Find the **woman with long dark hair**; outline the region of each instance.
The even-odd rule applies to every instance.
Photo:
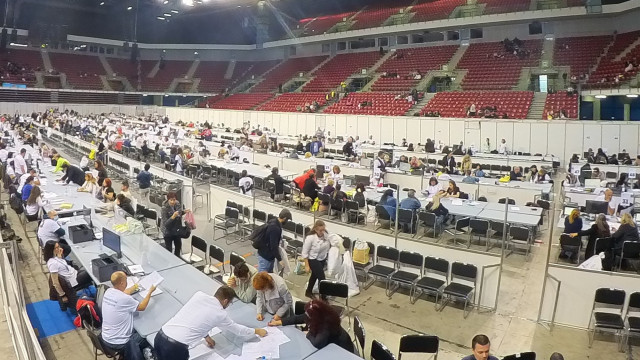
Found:
[[[36,185],[32,189],[28,199],[27,198],[25,209],[25,216],[28,221],[36,221],[39,217],[40,211],[44,206],[43,201],[41,195],[41,191],[40,187]]]
[[[99,186],[102,186],[103,184],[104,179],[108,178],[108,174],[106,169],[102,161],[97,159],[94,163],[94,169],[98,171],[97,182]]]
[[[310,276],[305,294],[308,297],[313,298],[312,291],[316,282],[324,280],[325,278],[324,268],[326,264],[329,251],[331,245],[326,236],[326,228],[325,223],[321,220],[316,220],[313,227],[304,240],[301,254],[304,259],[306,272],[310,273]]]
[[[306,324],[308,329],[306,337],[312,344],[316,348],[321,349],[332,343],[337,345],[350,352],[354,353],[354,348],[353,343],[347,331],[342,328],[339,314],[326,302],[320,299],[316,299],[306,303],[304,314],[288,317],[281,320],[273,320],[269,322],[269,326],[282,326],[298,324]]]
[[[63,256],[64,250],[57,241],[48,241],[43,248],[43,254],[44,260],[50,273],[53,286],[57,292],[62,301],[66,303],[66,299],[68,295],[64,290],[61,282],[61,278],[67,281],[70,286],[75,290],[84,289],[92,284],[91,278],[87,272],[83,270],[78,271],[67,263]]]

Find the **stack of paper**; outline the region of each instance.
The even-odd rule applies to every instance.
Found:
[[[138,283],[141,289],[140,294],[143,298],[147,296],[149,289],[153,286],[158,286],[164,279],[156,270],[154,272],[143,278]],[[163,290],[157,289],[153,292],[152,296],[154,296],[162,293]]]
[[[280,345],[285,344],[291,340],[278,328],[274,327],[269,327],[267,330],[267,336],[259,339],[258,341],[247,342],[243,344],[242,353],[242,359],[255,359],[263,356],[275,359],[279,358],[279,349]]]

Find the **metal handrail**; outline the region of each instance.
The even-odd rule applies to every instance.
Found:
[[[548,323],[548,329],[553,330],[555,323],[555,319],[561,286],[562,282],[558,279],[552,275],[547,274],[545,279],[551,279],[557,283],[556,290],[555,298],[553,308],[551,320]],[[537,323],[541,324],[541,325],[545,326],[547,322],[541,319],[542,315],[542,310],[544,303],[544,297],[543,297],[540,304],[540,308],[538,314]],[[546,283],[543,287],[543,293],[546,287]]]

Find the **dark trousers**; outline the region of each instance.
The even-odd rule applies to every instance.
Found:
[[[149,345],[145,339],[141,337],[138,333],[134,331],[131,337],[127,343],[119,345],[109,343],[103,340],[104,345],[111,349],[115,351],[122,352],[125,360],[145,360],[141,350],[149,346]]]
[[[313,259],[309,259],[308,261],[310,269],[311,269],[311,273],[306,291],[306,293],[312,293],[315,283],[326,279],[325,277],[324,268],[327,260],[321,261]]]
[[[180,256],[181,254],[182,240],[179,236],[165,236],[164,239],[165,243],[165,247],[169,252],[173,252],[176,256]]]
[[[158,360],[189,360],[189,349],[187,345],[178,342],[170,338],[161,330],[156,334],[154,341],[154,347],[157,359]]]

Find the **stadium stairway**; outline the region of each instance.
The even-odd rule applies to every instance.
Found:
[[[407,111],[406,116],[414,116],[414,114],[419,114],[420,112],[435,95],[435,93],[426,93],[425,91],[423,98]]]
[[[527,115],[527,119],[540,120],[544,112],[547,95],[547,93],[535,92],[534,95],[533,100],[530,106],[529,111]]]

